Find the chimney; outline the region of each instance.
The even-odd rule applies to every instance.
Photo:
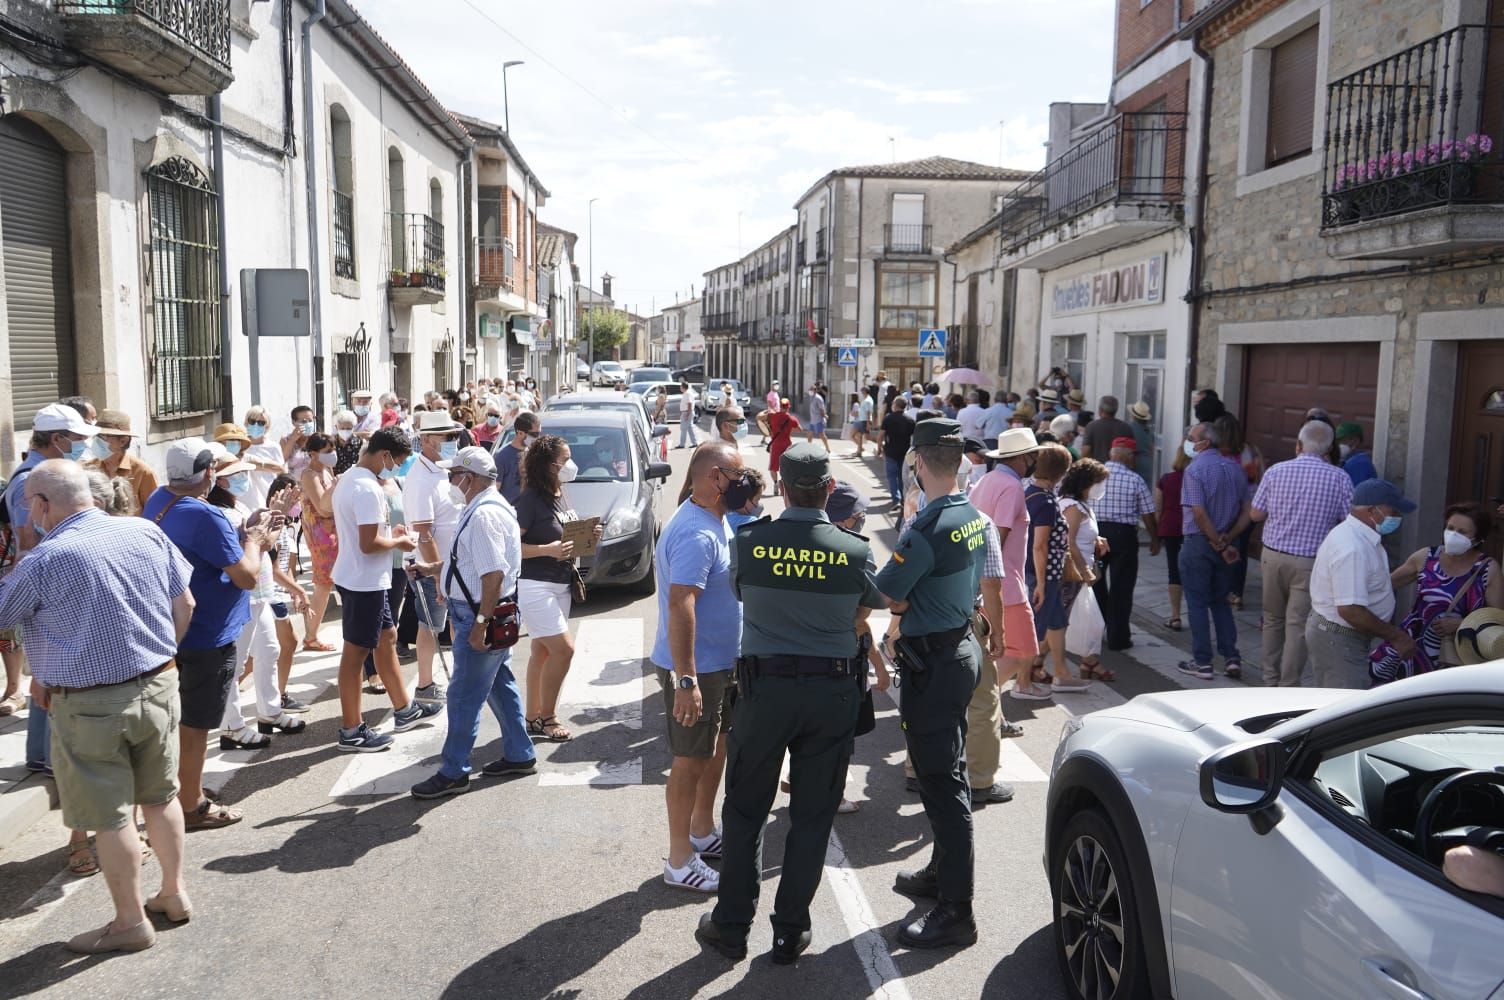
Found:
[[[601,292],[604,298],[608,299],[612,299],[612,286],[613,276],[608,273],[604,273],[601,279]]]

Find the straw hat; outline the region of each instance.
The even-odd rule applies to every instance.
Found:
[[[112,436],[135,437],[131,427],[130,415],[125,411],[109,409],[99,411],[96,426],[98,434]]]
[[[1151,412],[1149,406],[1143,401],[1139,401],[1132,404],[1128,409],[1129,416],[1137,420],[1146,422],[1150,420],[1151,416]]]
[[[420,434],[450,433],[462,429],[462,425],[453,421],[450,415],[446,410],[441,409],[434,411],[426,411],[418,415],[417,432]]]
[[[1504,660],[1504,610],[1485,607],[1473,612],[1463,619],[1455,636],[1455,641],[1459,658],[1463,664],[1479,664],[1497,660]]]
[[[988,458],[997,459],[1006,459],[1037,451],[1041,448],[1033,431],[1025,427],[1014,427],[1006,430],[999,435],[997,448],[993,451],[986,453]]]

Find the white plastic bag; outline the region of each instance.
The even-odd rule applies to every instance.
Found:
[[[1102,615],[1093,590],[1084,586],[1073,604],[1066,634],[1066,648],[1069,653],[1082,657],[1093,657],[1100,653],[1105,627],[1105,621]]]

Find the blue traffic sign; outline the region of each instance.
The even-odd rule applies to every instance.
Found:
[[[858,365],[857,352],[855,348],[841,348],[838,352],[838,366],[847,367],[854,367]]]
[[[947,330],[940,328],[935,329],[921,329],[918,333],[918,356],[923,357],[936,357],[943,358],[946,354],[946,342]]]

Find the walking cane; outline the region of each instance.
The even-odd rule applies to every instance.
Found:
[[[417,597],[419,605],[422,610],[424,622],[432,622],[433,618],[430,613],[425,594],[419,577],[414,572],[410,577],[413,591]],[[448,663],[439,640],[438,632],[434,631],[434,637],[435,649],[448,682],[452,683],[452,677]],[[413,567],[414,561],[409,561],[408,565]]]

